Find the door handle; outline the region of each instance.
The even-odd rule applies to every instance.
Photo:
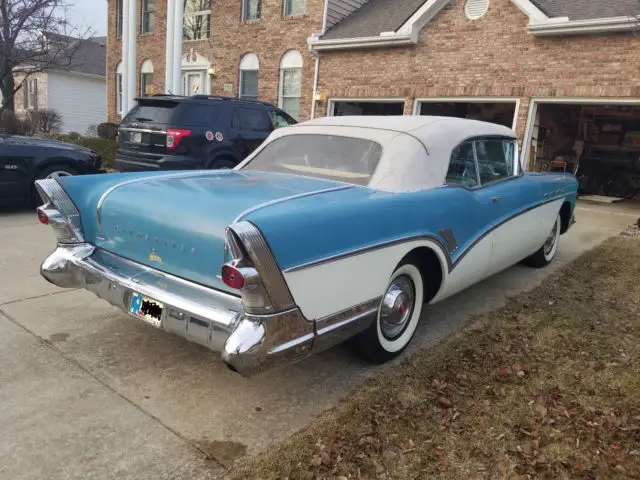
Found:
[[[492,202],[495,203],[496,203],[501,200],[501,197],[499,196],[496,196],[492,197]]]

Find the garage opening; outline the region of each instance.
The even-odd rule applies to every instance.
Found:
[[[614,201],[620,199],[638,198],[640,193],[640,105],[539,103],[536,107],[529,153],[529,169],[537,172],[554,171],[569,172],[576,175],[580,183],[580,192],[583,196],[606,197],[603,201]]]
[[[381,115],[385,116],[400,115],[404,114],[404,101],[391,101],[387,102],[373,101],[331,101],[333,106],[330,113],[334,116],[357,115]]]
[[[501,102],[491,102],[480,99],[476,101],[441,101],[421,100],[418,104],[418,114],[423,115],[446,116],[479,120],[499,124],[511,128],[515,128],[517,100],[512,100]]]

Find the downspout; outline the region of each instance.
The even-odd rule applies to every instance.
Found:
[[[312,100],[311,115],[311,119],[314,119],[316,114],[316,96],[318,87],[319,77],[320,57],[319,52],[315,52],[310,49],[311,53],[315,56],[315,67],[314,76],[313,91]],[[323,36],[326,31],[328,12],[329,0],[324,0],[324,6],[322,30],[321,36],[322,34]]]

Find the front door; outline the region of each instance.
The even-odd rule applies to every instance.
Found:
[[[183,72],[182,77],[183,90],[182,94],[185,96],[189,96],[201,94],[207,94],[205,82],[206,76],[206,72],[202,71],[186,71],[188,72]]]
[[[517,263],[533,253],[541,246],[546,237],[543,218],[544,208],[536,207],[540,200],[540,187],[537,182],[519,173],[516,147],[514,139],[500,138],[481,138],[474,141],[481,187],[478,192],[486,204],[491,206],[491,219],[493,231],[493,242],[489,274],[497,273]]]

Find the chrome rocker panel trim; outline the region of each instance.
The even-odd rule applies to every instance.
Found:
[[[129,309],[132,293],[137,292],[164,304],[160,328],[222,354],[223,361],[233,370],[245,376],[256,374],[273,367],[289,364],[336,345],[368,327],[375,318],[380,299],[374,299],[366,303],[314,322],[307,320],[296,306],[277,313],[266,315],[254,315],[243,312],[241,298],[187,281],[126,259],[85,243],[70,245],[61,245],[41,264],[41,275],[49,282],[64,288],[84,288],[131,316]]]

